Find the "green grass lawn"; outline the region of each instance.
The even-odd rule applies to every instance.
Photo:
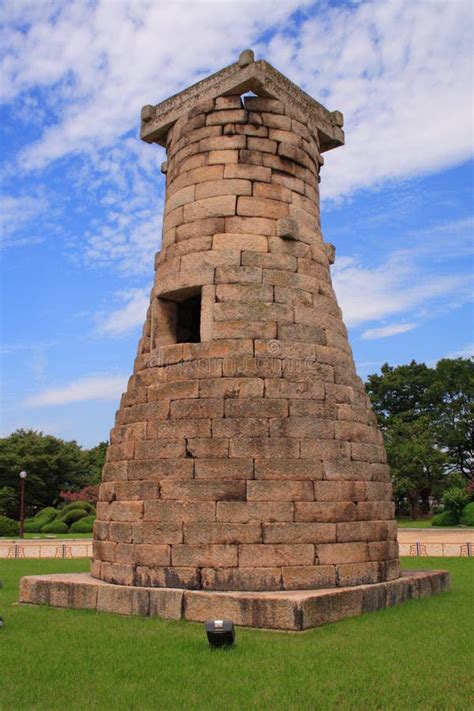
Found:
[[[285,633],[237,629],[237,646],[230,650],[209,650],[202,625],[149,618],[127,617],[90,611],[14,605],[18,596],[18,581],[21,575],[88,570],[88,560],[0,560],[0,576],[4,583],[0,593],[0,613],[7,623],[0,633],[0,711],[59,710],[168,711],[178,709],[291,711],[299,709],[318,710],[348,709],[389,711],[472,709],[473,694],[472,667],[474,559],[403,559],[403,568],[448,568],[452,573],[453,592],[413,602],[303,633]]]
[[[60,539],[92,539],[92,533],[73,533],[51,534],[24,533],[24,540],[46,540],[59,538]],[[0,542],[11,541],[19,542],[22,540],[18,537],[10,537],[12,536],[4,537],[0,536]]]
[[[431,528],[431,518],[432,517],[428,518],[413,520],[409,518],[401,518],[397,519],[398,526],[402,528]]]

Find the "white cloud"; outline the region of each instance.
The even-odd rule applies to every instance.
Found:
[[[392,251],[379,264],[366,266],[359,258],[342,256],[336,259],[332,275],[339,303],[343,311],[345,323],[352,328],[373,321],[382,321],[394,316],[406,314],[407,322],[393,326],[381,324],[367,330],[360,336],[366,340],[403,332],[416,327],[414,319],[418,322],[454,308],[472,300],[472,275],[467,261],[464,269],[459,267],[459,258],[471,254],[473,219],[461,219],[448,222],[438,222],[422,230],[412,231],[408,236],[409,246]],[[384,333],[384,329],[401,328],[404,330]]]
[[[41,215],[45,213],[48,207],[48,203],[46,199],[41,197],[33,197],[26,195],[16,197],[11,195],[0,195],[0,243],[2,247],[17,246],[21,246],[27,244],[37,243],[43,241],[44,237],[36,231],[35,227],[31,228],[31,232],[29,235],[15,238],[16,234],[21,231],[35,220]]]
[[[94,400],[117,400],[126,387],[127,383],[127,377],[120,375],[92,375],[78,379],[64,386],[49,388],[27,398],[24,404],[29,407],[52,406]]]
[[[98,323],[97,329],[100,334],[118,336],[125,334],[136,327],[143,325],[150,299],[149,294],[149,289],[131,289],[124,292],[120,292],[119,296],[126,302],[122,307],[113,311],[107,316],[100,315],[97,317]]]
[[[313,11],[291,19],[291,13],[309,3],[301,1],[221,2],[161,3],[152,0],[90,3],[77,0],[69,3],[21,3],[22,11],[6,10],[5,55],[0,65],[4,100],[9,101],[35,87],[47,88],[52,117],[39,139],[24,148],[21,159],[24,168],[37,168],[71,152],[90,154],[100,146],[117,145],[126,131],[138,131],[138,112],[142,104],[157,102],[232,61],[244,46],[256,44],[260,55],[267,58],[329,108],[345,111],[348,145],[328,154],[322,184],[323,196],[335,198],[392,179],[404,178],[456,164],[471,156],[472,128],[470,101],[472,10],[469,0],[414,3],[410,0],[371,1],[342,5],[320,4]],[[272,29],[271,40],[259,39],[263,33]]]
[[[384,338],[408,332],[415,329],[417,325],[416,323],[403,323],[401,324],[394,324],[365,330],[360,337],[363,340],[372,340]]]
[[[472,154],[472,48],[473,20],[472,5],[469,0],[414,2],[410,0],[373,1],[327,7],[306,22],[298,33],[290,36],[283,31],[275,33],[267,51],[262,43],[262,51],[293,80],[331,109],[338,109],[344,112],[347,145],[327,154],[322,183],[322,196],[333,198],[347,195],[356,189],[371,187],[387,180],[404,178],[448,167],[468,159]]]
[[[449,353],[442,357],[452,359],[461,358],[474,358],[474,342],[459,349],[453,351],[447,352]]]

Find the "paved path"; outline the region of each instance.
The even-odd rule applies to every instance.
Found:
[[[474,557],[474,528],[398,528],[398,538],[400,546],[400,555],[407,556],[427,556]],[[0,539],[0,558],[79,558],[92,556],[92,539],[60,539]]]

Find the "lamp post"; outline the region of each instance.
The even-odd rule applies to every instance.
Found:
[[[24,471],[21,471],[19,475],[20,479],[20,511],[19,534],[20,538],[24,538],[24,500],[25,480],[28,474]]]

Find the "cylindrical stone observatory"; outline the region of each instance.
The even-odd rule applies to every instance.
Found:
[[[142,139],[166,147],[166,194],[161,251],[156,255],[154,287],[132,377],[120,403],[104,469],[94,533],[92,575],[104,581],[129,586],[224,591],[278,591],[344,587],[385,582],[399,577],[397,534],[389,471],[382,438],[361,380],[357,377],[345,327],[330,279],[335,248],[322,240],[319,207],[319,177],[324,152],[343,144],[342,113],[328,111],[264,61],[256,61],[247,49],[234,64],[165,101],[142,110]]]

